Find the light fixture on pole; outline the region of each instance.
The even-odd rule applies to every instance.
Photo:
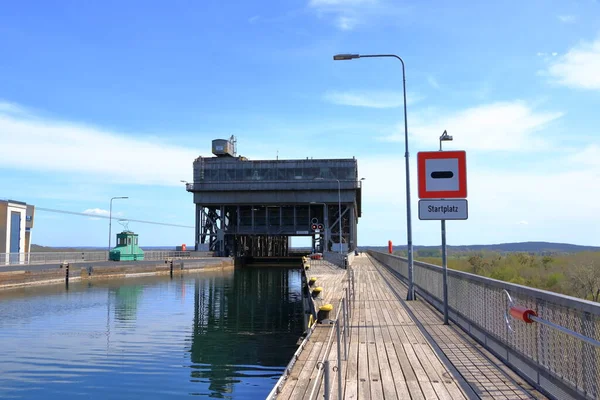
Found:
[[[359,55],[361,54],[338,54],[333,56],[333,60],[349,60],[361,58],[378,58],[389,57],[398,59],[402,65],[403,87],[404,113],[405,148],[405,161],[406,183],[407,225],[407,241],[408,263],[408,285],[407,300],[415,300],[413,272],[414,267],[413,258],[412,230],[411,207],[410,184],[408,135],[407,122],[406,84],[405,71],[405,65],[403,59],[397,55],[389,54]]]
[[[128,197],[122,196],[118,197],[113,197],[110,199],[109,218],[109,235],[108,252],[110,252],[111,244],[111,233],[112,213],[112,201],[116,199],[128,199]]]
[[[442,142],[445,141],[452,141],[453,139],[453,137],[449,135],[448,135],[446,130],[445,129],[442,135],[441,135],[439,139],[440,143],[440,151],[442,151]]]

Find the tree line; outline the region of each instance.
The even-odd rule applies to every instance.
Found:
[[[568,254],[554,254],[502,253],[487,251],[479,252],[457,252],[448,256],[448,268],[471,273],[495,279],[573,296],[593,301],[600,302],[600,252],[583,252]],[[441,266],[441,249],[428,249],[415,251],[415,259],[421,261]],[[405,251],[399,251],[395,254],[405,255]]]

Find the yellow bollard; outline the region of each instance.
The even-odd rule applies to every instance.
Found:
[[[321,293],[323,289],[323,288],[319,286],[319,287],[314,288],[311,294],[313,298],[313,299],[318,297]]]
[[[319,306],[319,310],[317,314],[317,320],[320,324],[323,320],[329,319],[330,312],[333,310],[333,306],[330,304],[326,304],[320,307]]]

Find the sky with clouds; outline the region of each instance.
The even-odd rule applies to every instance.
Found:
[[[238,153],[252,159],[294,158],[358,158],[360,178],[365,176],[363,217],[359,221],[359,245],[385,245],[389,239],[398,244],[405,243],[404,132],[401,64],[392,57],[333,62],[333,53],[398,54],[405,60],[412,183],[414,244],[440,244],[439,222],[417,220],[416,153],[437,149],[439,136],[445,129],[455,139],[444,148],[467,150],[469,221],[448,221],[448,244],[480,244],[519,241],[556,241],[600,246],[600,147],[596,116],[600,101],[600,4],[593,0],[480,2],[361,0],[293,0],[281,2],[172,1],[168,2],[82,2],[61,0],[49,3],[25,1],[4,3],[0,20],[0,197],[24,201],[39,207],[89,213],[91,218],[37,211],[32,242],[43,245],[106,245],[108,229],[105,217],[112,196],[129,196],[112,204],[117,217],[193,226],[195,206],[180,180],[192,180],[192,162],[198,155],[210,156],[211,139],[238,136]],[[193,229],[132,223],[128,227],[140,233],[142,245],[193,244]]]

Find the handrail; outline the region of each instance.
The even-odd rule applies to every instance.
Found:
[[[600,347],[595,346],[600,340],[600,303],[493,279],[455,270],[448,270],[449,314],[450,320],[515,371],[524,379],[547,396],[556,399],[600,399]],[[443,308],[442,291],[442,267],[422,262],[415,262],[414,276],[417,293],[441,312]],[[406,258],[381,252],[369,250],[369,254],[392,271],[405,283],[408,275]],[[538,323],[510,324],[506,292],[514,296],[517,307],[509,313]],[[510,297],[508,304],[513,303]]]
[[[108,251],[77,251],[73,252],[40,252],[18,253],[0,253],[0,270],[3,266],[20,265],[59,264],[63,262],[75,263],[80,262],[103,262],[108,261]],[[214,252],[177,251],[165,250],[153,250],[144,252],[144,261],[159,261],[168,258],[186,258],[212,256]]]
[[[291,359],[284,369],[284,371],[278,380],[269,394],[267,395],[266,400],[270,400],[276,398],[279,392],[281,386],[290,373],[301,352],[302,352],[308,341],[315,329],[317,324],[315,321],[308,331],[307,335],[293,355]]]
[[[328,356],[333,345],[333,331],[339,329],[340,334],[338,338],[340,343],[343,334],[344,348],[344,353],[347,357],[347,346],[346,341],[349,329],[350,301],[355,298],[354,293],[354,274],[350,265],[343,276],[346,280],[346,286],[344,296],[340,298],[334,320],[325,345],[325,352],[321,361],[318,361],[316,366],[318,370],[310,395],[308,399],[311,400],[316,392],[322,381],[322,377]],[[266,398],[268,400],[274,400],[280,392],[283,384],[289,375],[299,356],[303,350],[317,325],[317,320],[310,328],[309,332],[296,351],[287,365],[284,371]],[[338,351],[340,351],[341,344],[338,342]],[[338,369],[341,361],[338,356]],[[340,326],[340,319],[343,319],[343,324]],[[340,318],[340,313],[342,313],[342,318]],[[325,399],[329,399],[328,394]]]
[[[343,299],[339,299],[338,308],[335,318],[335,322],[332,326],[330,330],[329,336],[326,342],[326,350],[323,356],[322,361],[317,362],[317,368],[318,370],[317,375],[314,381],[313,387],[309,396],[307,400],[312,400],[315,393],[316,393],[317,387],[319,387],[321,383],[321,377],[325,360],[327,359],[331,350],[333,343],[333,334],[336,327],[339,322],[339,315],[342,309],[342,305]],[[345,331],[342,333],[345,334]]]
[[[340,350],[341,344],[341,336],[344,340],[344,347],[345,361],[347,361],[348,351],[346,339],[348,334],[347,331],[349,328],[350,302],[350,298],[354,299],[354,276],[352,268],[349,265],[345,275],[347,286],[344,296],[339,301],[338,309],[335,318],[335,322],[332,326],[326,344],[326,350],[321,361],[317,363],[318,371],[310,394],[307,400],[312,400],[314,395],[318,392],[317,388],[321,386],[322,381],[321,376],[324,372],[330,352],[333,345],[333,332],[335,328],[340,334],[337,338],[338,346],[337,369],[338,367],[338,379],[341,377],[341,354]],[[340,325],[340,312],[342,312],[344,323]],[[338,386],[339,395],[341,396],[341,384],[338,380]],[[334,389],[327,381],[324,391],[327,388]],[[324,393],[324,398],[329,400],[329,393]]]

